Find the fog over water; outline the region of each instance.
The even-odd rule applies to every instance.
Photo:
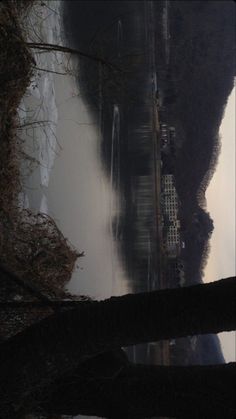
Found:
[[[46,211],[55,219],[62,232],[77,249],[85,252],[85,257],[78,260],[78,268],[76,268],[68,287],[72,293],[89,295],[95,298],[104,298],[113,295],[126,293],[129,288],[123,281],[125,274],[119,261],[118,252],[112,237],[112,219],[119,213],[119,202],[117,196],[112,189],[112,171],[110,179],[105,176],[99,157],[100,131],[79,94],[73,97],[74,92],[78,92],[78,88],[73,78],[56,76],[54,80],[55,86],[55,99],[58,115],[57,125],[55,134],[57,139],[53,167],[50,173],[48,185],[44,185],[40,176],[40,167],[33,171],[26,181],[26,193],[32,207]]]
[[[25,141],[25,152],[37,160],[40,164],[32,164],[30,169],[28,163],[23,165],[23,176],[25,188],[25,194],[21,198],[24,205],[47,213],[55,219],[62,232],[77,249],[85,252],[85,257],[78,260],[78,265],[67,288],[73,293],[90,295],[94,298],[103,298],[113,295],[127,293],[129,286],[124,280],[125,276],[124,269],[119,260],[117,248],[112,238],[113,218],[117,217],[119,210],[118,195],[112,190],[113,178],[113,173],[112,169],[109,177],[105,176],[100,159],[101,132],[99,125],[95,121],[81,96],[80,89],[74,75],[62,76],[49,73],[37,72],[20,106],[19,113],[23,125],[27,123],[27,128],[23,129],[20,134]],[[30,19],[30,24],[34,27],[38,24],[41,38],[47,42],[62,43],[62,30],[60,2],[55,2],[55,14],[51,9],[41,8],[35,10]],[[59,67],[58,62],[66,63],[66,57],[60,54],[38,54],[39,67],[63,71],[64,66]],[[119,114],[118,108],[114,106],[114,123],[111,129],[111,138],[116,139],[119,128]],[[76,74],[78,62],[73,62],[71,71]],[[35,125],[28,126],[33,120]]]
[[[108,54],[112,50],[122,66],[127,65],[132,73],[123,77],[115,75],[105,68],[109,73],[100,75],[100,66],[92,60],[80,60],[79,64],[75,61],[69,66],[74,77],[54,75],[45,73],[37,75],[30,88],[29,97],[25,98],[23,111],[33,107],[40,116],[39,121],[48,120],[53,122],[48,131],[38,126],[30,133],[26,132],[26,151],[40,162],[39,167],[32,171],[26,182],[25,206],[29,199],[30,206],[48,213],[55,218],[62,231],[75,247],[85,252],[85,257],[78,261],[78,266],[73,275],[69,287],[72,292],[90,295],[95,298],[101,298],[126,292],[131,289],[135,291],[147,290],[158,285],[152,255],[155,250],[156,235],[152,225],[155,216],[153,155],[152,106],[152,98],[150,88],[154,76],[150,66],[150,51],[146,51],[148,39],[147,32],[147,22],[148,10],[143,2],[128,2],[125,7],[120,2],[116,2],[115,18],[108,29]],[[57,2],[56,15],[50,13],[44,17],[45,27],[39,27],[46,42],[69,42],[61,34],[57,40],[58,24],[62,29],[62,12]],[[54,70],[58,70],[58,62],[66,63],[65,57],[57,53],[48,58],[40,53],[39,57],[45,69],[50,64]],[[113,8],[98,21],[98,29],[107,28],[103,18],[110,20]],[[89,30],[81,25],[80,39],[86,39]],[[47,32],[47,25],[57,28],[52,34]],[[82,2],[83,11],[90,13],[91,9]],[[43,140],[46,147],[42,151]],[[127,9],[129,13],[121,15]],[[108,76],[109,84],[105,81]]]
[[[66,2],[64,20],[69,44],[78,49],[96,55],[101,50],[108,64],[111,59],[117,70],[111,69],[109,65],[102,67],[92,60],[81,59],[78,74],[78,83],[81,89],[82,96],[86,101],[101,132],[100,157],[108,182],[115,192],[118,200],[119,211],[110,215],[110,227],[113,237],[133,291],[144,291],[158,286],[157,270],[155,269],[156,259],[156,204],[154,193],[156,178],[155,179],[153,144],[153,90],[155,86],[155,66],[151,61],[151,57],[154,53],[154,47],[150,29],[151,25],[150,4],[143,2],[113,2],[112,6],[106,2],[90,2]]]
[[[112,188],[112,174],[110,179],[106,178],[102,169],[98,151],[100,139],[99,130],[80,97],[70,98],[70,92],[77,88],[69,79],[63,78],[63,82],[58,78],[56,90],[57,94],[56,98],[59,114],[57,129],[57,135],[61,150],[59,157],[55,159],[54,167],[51,175],[47,194],[50,213],[54,216],[66,237],[81,251],[85,251],[85,257],[78,260],[79,266],[74,273],[68,289],[76,293],[88,294],[95,298],[103,298],[115,294],[125,293],[129,288],[121,283],[124,275],[118,259],[117,251],[111,236],[111,219],[119,210],[116,196]]]

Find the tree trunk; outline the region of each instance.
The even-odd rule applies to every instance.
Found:
[[[235,396],[236,363],[226,364],[227,365],[207,366],[175,367],[134,365],[130,365],[122,370],[118,376],[109,378],[105,377],[94,378],[83,376],[83,370],[75,375],[57,383],[55,389],[48,402],[44,407],[50,413],[73,415],[83,414],[116,419],[125,418],[134,419],[158,416],[192,419],[215,418],[233,419],[236,417]]]
[[[0,350],[0,388],[5,388],[7,400],[3,392],[0,396],[0,409],[6,412],[3,418],[10,416],[11,411],[14,417],[15,410],[22,404],[26,406],[28,400],[32,400],[32,392],[40,386],[44,387],[68,371],[74,370],[86,357],[93,356],[97,353],[135,344],[189,335],[220,332],[235,329],[236,322],[235,309],[235,278],[229,278],[217,282],[178,289],[170,289],[153,292],[113,297],[107,300],[99,302],[82,302],[73,309],[63,311],[43,320],[1,345]]]

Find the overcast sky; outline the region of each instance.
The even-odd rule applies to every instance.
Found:
[[[214,229],[211,240],[211,250],[209,259],[205,271],[205,276],[204,280],[208,282],[235,275],[236,268],[235,253],[235,173],[235,86],[229,97],[220,129],[221,140],[222,144],[218,165],[215,173],[207,190],[206,196],[207,202],[207,208],[214,222]],[[221,341],[226,361],[230,361],[235,360],[236,356],[235,341],[235,331],[228,333],[220,334]]]

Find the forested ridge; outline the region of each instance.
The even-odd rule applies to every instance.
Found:
[[[235,69],[235,3],[231,1],[176,1],[170,3],[169,11],[170,21],[170,58],[166,81],[166,87],[174,100],[168,104],[169,120],[176,124],[179,142],[176,157],[173,163],[173,171],[175,175],[178,192],[182,203],[181,210],[183,225],[183,232],[186,243],[187,277],[196,283],[200,280],[209,251],[209,241],[213,228],[213,222],[206,210],[205,193],[216,167],[221,146],[221,141],[219,137],[219,129],[229,95],[234,85]]]

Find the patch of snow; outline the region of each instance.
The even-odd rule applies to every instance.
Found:
[[[45,213],[43,214],[47,214],[48,212],[48,207],[47,196],[46,198],[45,194],[43,194],[40,205],[40,212]]]
[[[27,194],[25,192],[21,192],[18,196],[18,203],[20,207],[20,208],[24,209],[29,208],[29,200]]]
[[[41,185],[48,187],[51,172],[57,152],[58,147],[56,135],[56,131],[58,118],[58,112],[56,104],[54,73],[39,70],[41,69],[53,71],[64,71],[59,68],[63,62],[64,56],[59,52],[44,52],[34,49],[34,57],[37,64],[37,69],[34,74],[20,105],[18,111],[21,126],[27,124],[27,129],[21,129],[20,135],[22,136],[25,143],[31,143],[30,147],[34,150],[34,158],[39,161],[40,165]],[[47,0],[42,3],[38,2],[32,7],[32,10],[24,23],[29,42],[39,43],[63,44],[62,17],[62,1],[52,1]],[[32,141],[37,143],[32,146]]]

